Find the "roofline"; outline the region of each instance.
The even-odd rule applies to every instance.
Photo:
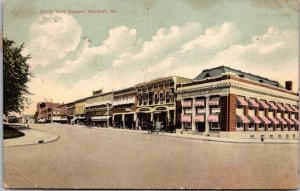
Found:
[[[263,78],[262,79],[277,83],[279,84],[279,83],[278,81],[269,79],[265,77],[261,77],[261,76],[250,73],[247,73],[243,71],[229,67],[229,66],[222,65],[220,66],[208,69],[206,69],[202,70],[202,73],[205,72],[216,69],[221,68],[225,68],[239,72],[254,76],[259,78]]]

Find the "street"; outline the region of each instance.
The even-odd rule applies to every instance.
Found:
[[[164,136],[151,135],[140,132],[120,131],[101,129],[82,128],[74,126],[56,124],[58,125],[34,125],[33,128],[49,132],[60,136],[59,140],[49,143],[26,146],[4,148],[4,185],[10,188],[93,188],[209,188],[259,188],[264,189],[279,188],[296,188],[298,184],[298,144],[261,144],[229,143],[195,140]]]

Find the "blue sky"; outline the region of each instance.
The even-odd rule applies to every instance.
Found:
[[[29,84],[30,91],[35,95],[29,97],[32,101],[24,113],[33,113],[37,102],[51,99],[57,102],[67,102],[91,95],[92,91],[102,88],[106,91],[128,87],[136,83],[164,76],[176,75],[193,78],[204,69],[221,65],[225,65],[280,81],[294,80],[294,88],[298,88],[298,4],[296,0],[291,1],[277,0],[189,0],[157,1],[149,0],[140,1],[114,0],[99,1],[95,0],[8,0],[3,3],[4,15],[4,35],[18,44],[25,43],[25,49],[23,54],[31,54],[32,58],[29,62],[32,71],[36,76]],[[88,10],[107,10],[108,13],[88,13]],[[86,12],[69,14],[69,10]],[[67,13],[56,13],[57,10]]]

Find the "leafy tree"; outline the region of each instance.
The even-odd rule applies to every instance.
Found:
[[[14,46],[15,42],[4,38],[3,41],[3,112],[6,116],[10,112],[21,112],[22,109],[24,109],[24,103],[29,100],[24,96],[30,94],[28,90],[27,83],[32,75],[29,71],[29,66],[26,62],[30,57],[30,55],[22,56],[21,52],[24,47],[23,44],[19,47]]]

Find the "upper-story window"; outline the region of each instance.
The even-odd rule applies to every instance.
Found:
[[[205,78],[209,78],[210,76],[209,72],[208,74],[207,72],[205,75]]]

